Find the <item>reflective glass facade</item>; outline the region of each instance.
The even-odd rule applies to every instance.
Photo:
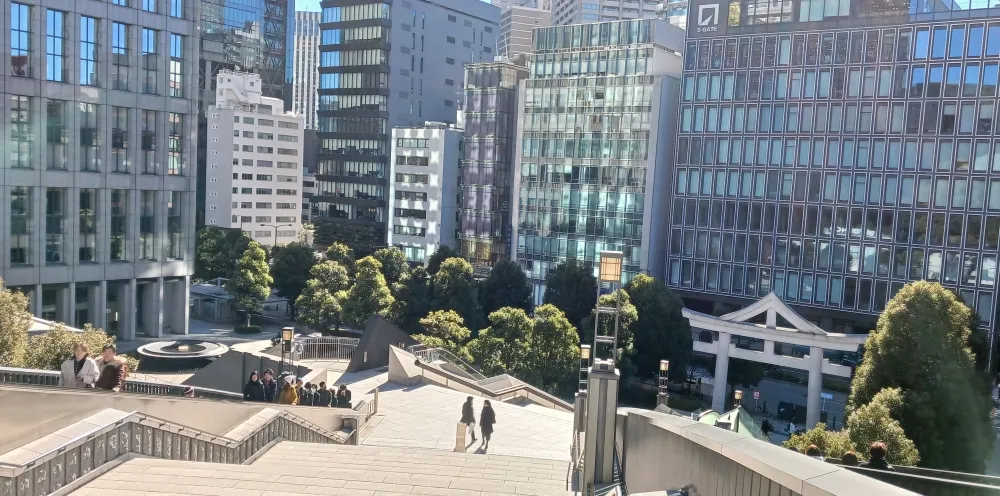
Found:
[[[984,329],[995,329],[997,251],[1000,241],[1000,128],[996,124],[1000,24],[990,22],[984,2],[951,2],[952,11],[932,2],[821,2],[801,1],[759,3],[735,2],[729,6],[729,19],[716,25],[693,7],[685,55],[666,281],[687,296],[718,301],[759,298],[773,291],[834,331],[824,314],[871,321],[907,281],[930,279],[955,290],[978,315]]]

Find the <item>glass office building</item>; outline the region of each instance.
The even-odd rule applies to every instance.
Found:
[[[536,301],[543,297],[545,278],[549,270],[570,258],[595,266],[602,250],[622,251],[625,255],[623,271],[625,282],[640,272],[664,273],[667,216],[653,214],[669,210],[669,185],[681,63],[680,56],[684,41],[684,31],[661,20],[649,19],[541,28],[534,31],[534,49],[529,66],[530,78],[521,82],[523,92],[516,150],[514,209],[516,259],[532,280]]]
[[[690,301],[710,302],[706,309],[755,300],[773,291],[829,331],[868,331],[891,297],[908,281],[927,279],[956,291],[978,315],[984,331],[996,328],[996,271],[1000,224],[1000,128],[995,123],[1000,45],[999,11],[978,0],[950,2],[794,0],[774,2],[692,2],[689,18],[671,214],[667,282]]]

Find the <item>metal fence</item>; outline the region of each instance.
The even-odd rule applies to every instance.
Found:
[[[440,348],[432,348],[422,344],[410,346],[407,351],[423,362],[428,363],[444,362],[454,367],[452,371],[464,374],[476,381],[481,381],[487,378],[474,367],[447,350]]]
[[[337,360],[351,360],[360,340],[359,338],[334,337],[323,336],[321,337],[304,337],[298,338],[293,342],[292,351],[294,360],[312,360],[316,359]]]
[[[0,367],[0,383],[28,385],[57,386],[61,372],[48,370]],[[164,396],[182,396],[187,386],[136,379],[127,379],[124,388],[124,392]],[[236,400],[243,401],[242,394],[206,388],[195,388],[195,397],[214,399]]]

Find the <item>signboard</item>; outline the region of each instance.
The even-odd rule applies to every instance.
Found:
[[[728,23],[729,5],[729,0],[699,0],[689,5],[689,13],[688,28],[689,36],[695,37],[720,35],[725,34],[725,27]]]
[[[829,393],[821,392],[820,396],[821,396],[822,399],[829,400],[833,400],[833,395]]]
[[[755,400],[759,400],[760,398],[760,392],[758,391],[754,391],[753,393],[753,397]]]

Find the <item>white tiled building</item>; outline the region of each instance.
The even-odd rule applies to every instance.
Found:
[[[296,11],[295,18],[292,92],[292,111],[304,117],[306,129],[317,129],[318,96],[317,91],[319,76],[320,12],[314,12]]]
[[[210,106],[208,112],[208,140],[206,164],[206,225],[243,229],[262,245],[279,245],[297,241],[301,226],[303,135],[303,118],[293,113],[283,113],[283,101],[276,99],[261,97],[261,83],[259,75],[222,71],[217,78],[216,105]]]

